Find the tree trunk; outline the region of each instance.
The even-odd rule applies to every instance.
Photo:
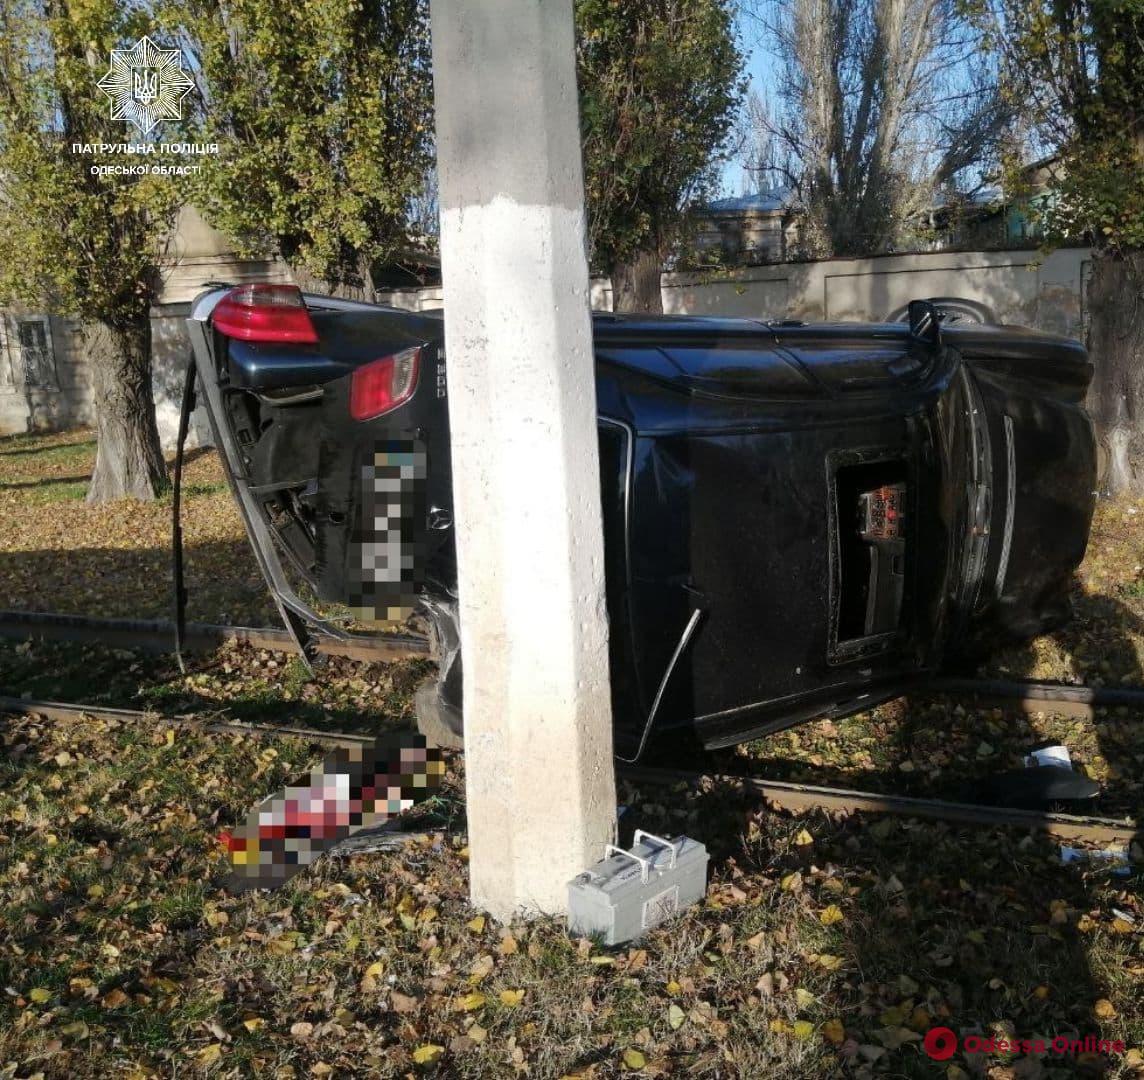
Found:
[[[166,483],[166,469],[156,425],[152,382],[151,329],[149,315],[143,313],[121,320],[85,324],[84,337],[93,376],[93,394],[98,440],[95,466],[87,496],[87,502],[99,503],[127,497],[150,501]]]
[[[657,250],[645,250],[638,251],[631,260],[616,262],[612,272],[612,308],[614,312],[625,312],[663,314],[661,287],[661,259]]]
[[[1089,393],[1088,408],[1096,426],[1100,453],[1099,489],[1113,494],[1144,491],[1144,318],[1144,251],[1135,250],[1125,253],[1099,252],[1093,261],[1087,296],[1090,315],[1088,346],[1096,372]]]

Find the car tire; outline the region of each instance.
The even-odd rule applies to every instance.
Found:
[[[414,706],[417,729],[431,745],[448,750],[463,750],[463,727],[461,712],[441,700],[438,683],[434,681],[419,688],[414,695]]]

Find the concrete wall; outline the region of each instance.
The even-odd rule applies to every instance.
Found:
[[[14,341],[13,316],[0,320],[0,435],[39,431],[59,430],[93,424],[91,385],[81,324],[75,319],[52,317],[50,323],[57,378],[57,388],[35,388],[24,386],[19,347]],[[190,347],[184,321],[190,310],[190,303],[156,306],[152,314],[153,377],[158,428],[164,449],[172,449],[176,439],[184,375]],[[201,408],[195,416],[187,445],[209,445],[209,424]]]
[[[1059,249],[1046,257],[1036,250],[915,254],[862,259],[779,264],[708,274],[664,274],[662,281],[664,309],[669,313],[838,321],[878,321],[916,297],[957,296],[989,304],[1002,322],[1017,323],[1072,336],[1083,336],[1084,294],[1091,256],[1088,248]],[[441,307],[444,293],[438,288],[379,293],[379,301],[415,311]],[[611,310],[611,287],[605,278],[592,281],[593,307]]]
[[[159,432],[165,449],[173,448],[176,436],[184,372],[190,345],[183,322],[190,310],[190,303],[208,282],[291,282],[288,267],[279,259],[245,259],[233,254],[225,235],[210,227],[192,206],[181,210],[167,249],[158,296],[152,311],[153,371]],[[57,377],[55,387],[29,387],[25,382],[15,320],[26,313],[0,312],[0,435],[37,430],[57,430],[92,422],[90,379],[80,324],[74,319],[50,316],[50,327]],[[209,443],[209,428],[201,409],[192,428],[189,445]]]

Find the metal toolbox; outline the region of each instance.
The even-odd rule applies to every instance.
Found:
[[[606,945],[616,945],[633,939],[703,898],[706,891],[708,854],[703,844],[684,835],[669,841],[637,829],[630,851],[607,844],[605,858],[590,869],[580,874],[569,883],[569,931],[584,936],[599,936]]]

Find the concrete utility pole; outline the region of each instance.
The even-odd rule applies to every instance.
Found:
[[[474,903],[502,920],[519,911],[563,912],[568,879],[601,857],[616,825],[593,354],[571,0],[431,0],[449,408],[460,594],[471,894]]]

